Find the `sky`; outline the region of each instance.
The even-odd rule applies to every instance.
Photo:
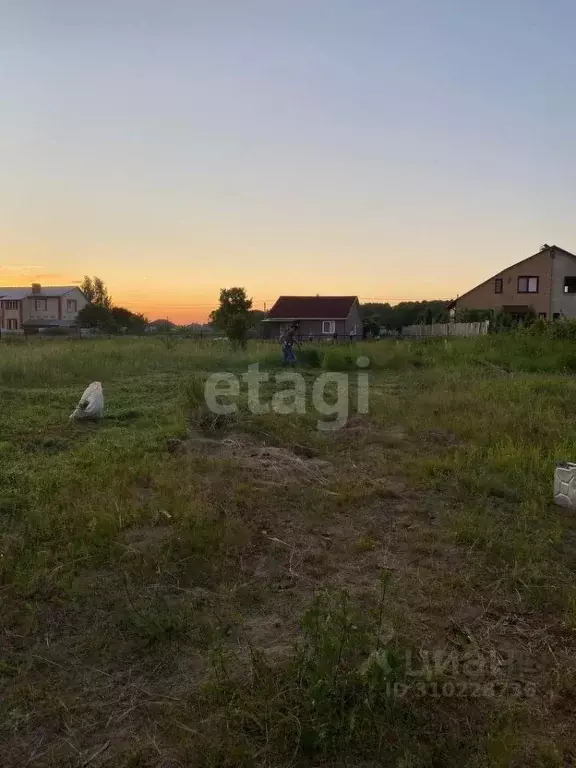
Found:
[[[177,322],[202,321],[217,303],[220,287],[244,286],[258,308],[270,307],[279,294],[355,294],[365,300],[395,301],[453,297],[535,251],[546,241],[576,252],[576,48],[573,43],[576,3],[570,0],[157,0],[0,0],[0,285],[75,283],[87,274],[103,277],[117,304]]]

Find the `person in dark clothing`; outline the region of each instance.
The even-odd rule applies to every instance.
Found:
[[[293,350],[294,343],[296,342],[296,336],[298,329],[298,323],[293,323],[288,329],[281,334],[280,339],[282,347],[282,361],[283,365],[295,366],[296,362],[296,357]]]

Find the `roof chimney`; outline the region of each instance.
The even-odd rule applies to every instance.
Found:
[[[32,283],[32,293],[35,294],[40,294],[41,292],[41,284],[37,283]]]

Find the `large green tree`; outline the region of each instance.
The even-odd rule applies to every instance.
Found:
[[[80,286],[80,288],[90,303],[96,306],[102,307],[108,310],[112,310],[112,299],[104,282],[98,277],[89,278],[89,276],[85,276]]]
[[[148,321],[142,314],[134,313],[123,307],[114,306],[108,290],[103,280],[97,277],[91,278],[86,275],[80,287],[89,302],[78,314],[78,322],[82,328],[95,328],[108,333],[116,333],[125,332],[138,334],[143,333]]]
[[[210,322],[217,328],[224,332],[233,345],[245,347],[251,327],[253,323],[251,314],[252,300],[247,298],[245,289],[241,287],[221,288],[218,308],[212,311],[210,315]]]

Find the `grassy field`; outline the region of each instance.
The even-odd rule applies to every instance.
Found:
[[[553,470],[557,461],[576,460],[576,343],[519,336],[442,341],[357,344],[355,353],[371,356],[369,414],[352,414],[342,430],[316,430],[317,414],[251,414],[244,399],[238,415],[215,420],[201,407],[201,382],[210,371],[244,372],[251,362],[278,373],[278,349],[256,343],[245,352],[230,352],[226,344],[154,339],[0,343],[0,607],[0,761],[3,766],[110,766],[116,768],[250,766],[440,767],[569,766],[576,760],[576,515],[551,505]],[[93,379],[103,382],[107,417],[98,424],[70,423],[68,417],[83,390]],[[321,370],[353,368],[347,352],[321,349],[300,369],[310,387]]]

